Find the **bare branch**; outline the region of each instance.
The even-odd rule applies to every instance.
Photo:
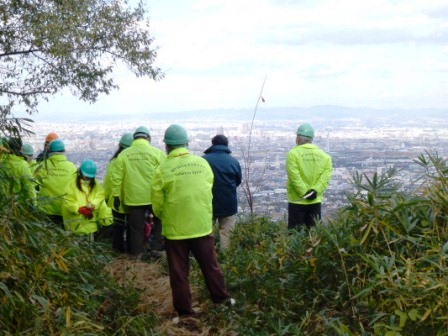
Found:
[[[250,185],[251,179],[252,179],[251,174],[251,165],[252,161],[251,152],[251,144],[253,128],[254,122],[258,108],[259,103],[262,99],[262,95],[264,87],[267,78],[265,75],[261,88],[254,110],[249,131],[248,144],[247,148],[247,152],[245,151],[243,143],[241,146],[242,153],[244,164],[244,177],[242,186],[247,201],[250,209],[251,215],[252,216],[254,212],[253,205],[253,191]],[[254,187],[258,188],[257,186],[260,181]]]
[[[0,88],[0,93],[9,94],[17,96],[21,96],[23,97],[31,95],[44,94],[49,94],[52,92],[43,90],[38,90],[23,92],[17,92],[6,90],[4,90]]]
[[[28,49],[30,50],[18,51],[14,51],[5,53],[1,53],[0,56],[1,57],[5,57],[12,56],[16,55],[25,54],[33,53],[39,51],[43,51],[39,49]]]

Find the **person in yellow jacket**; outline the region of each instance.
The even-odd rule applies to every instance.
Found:
[[[19,201],[32,205],[35,205],[36,196],[35,185],[35,181],[30,166],[24,159],[21,153],[22,141],[19,137],[9,137],[4,139],[4,147],[6,149],[2,152],[1,161],[2,171],[7,175],[1,179],[0,186],[5,194],[10,196],[15,195]]]
[[[57,139],[59,139],[59,137],[56,133],[52,132],[48,134],[45,139],[44,146],[43,150],[37,155],[36,160],[39,163],[43,162],[45,160],[49,157],[49,146],[51,142]]]
[[[112,224],[112,212],[105,202],[104,194],[104,190],[101,184],[95,179],[97,172],[97,166],[95,162],[91,160],[84,160],[77,172],[65,188],[62,206],[62,213],[65,229],[79,235],[88,235],[89,239],[93,240],[93,233],[97,232],[100,225],[106,226]]]
[[[314,136],[314,129],[310,124],[306,123],[299,126],[297,130],[296,143],[298,145],[289,151],[286,159],[287,181],[288,211],[288,228],[297,228],[305,225],[309,228],[321,219],[321,204],[323,200],[324,193],[328,187],[333,171],[332,161],[331,157],[316,145],[312,143]]]
[[[127,232],[126,237],[130,235],[127,229],[128,211],[122,203],[117,210],[113,209],[113,204],[114,200],[112,196],[112,192],[111,177],[116,169],[117,157],[123,150],[130,147],[133,141],[133,133],[126,133],[121,138],[118,145],[118,148],[110,160],[108,164],[104,181],[105,198],[108,205],[112,209],[113,219],[113,224],[111,228],[112,247],[115,251],[123,253],[127,251],[128,249],[124,234]],[[120,199],[123,199],[123,189],[120,195]]]
[[[152,185],[152,201],[154,213],[162,220],[162,233],[165,238],[165,247],[167,255],[171,288],[174,307],[180,317],[194,315],[188,278],[189,270],[189,254],[192,253],[201,269],[213,303],[232,303],[225,284],[224,276],[217,261],[214,236],[212,234],[212,189],[214,177],[212,169],[204,158],[190,154],[187,148],[188,142],[188,136],[186,130],[181,126],[175,124],[168,127],[165,132],[164,139],[168,156],[167,160],[157,168]]]
[[[71,181],[75,177],[77,170],[76,165],[67,159],[64,142],[60,139],[55,139],[48,145],[48,158],[39,164],[39,165],[35,172],[35,176],[39,184],[39,191],[38,206],[57,227],[64,228],[64,224],[62,214],[62,203],[64,196],[64,191],[69,181]]]
[[[31,170],[34,176],[34,174],[38,166],[36,159],[34,157],[35,152],[33,147],[31,144],[27,143],[23,144],[21,152],[21,153],[25,159],[29,164]]]
[[[157,167],[166,160],[166,156],[163,151],[151,145],[151,138],[149,129],[143,126],[139,126],[133,134],[133,141],[131,146],[120,153],[116,160],[116,168],[111,175],[112,196],[114,197],[114,204],[113,209],[118,210],[122,202],[128,209],[129,215],[128,220],[129,232],[128,241],[129,253],[132,259],[140,259],[144,251],[144,246],[146,223],[147,216],[152,213],[151,186],[154,173]],[[154,230],[157,234],[154,241],[153,250],[159,251],[163,250],[163,242],[161,236],[161,226],[159,218],[154,217]]]

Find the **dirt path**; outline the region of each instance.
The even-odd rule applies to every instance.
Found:
[[[215,330],[207,324],[207,316],[203,312],[207,311],[207,303],[200,306],[196,305],[201,311],[197,318],[191,318],[176,324],[172,321],[177,315],[172,306],[171,292],[168,275],[166,269],[163,265],[164,260],[152,262],[129,260],[126,258],[116,258],[106,269],[117,281],[120,284],[128,284],[132,283],[134,288],[138,289],[142,292],[140,304],[136,310],[141,313],[150,312],[155,312],[158,316],[161,322],[158,331],[165,335],[179,335],[183,336],[198,335],[206,336],[217,335],[237,335],[234,333],[222,333]],[[195,288],[192,287],[192,294],[195,298]]]

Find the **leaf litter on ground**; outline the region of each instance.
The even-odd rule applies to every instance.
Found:
[[[176,313],[173,307],[169,277],[162,261],[157,261],[151,262],[136,260],[130,260],[125,257],[118,257],[106,266],[106,271],[116,280],[119,285],[127,286],[129,285],[141,291],[139,306],[135,309],[139,314],[143,314],[153,312],[159,317],[160,323],[157,331],[164,335],[181,335],[186,336],[199,335],[203,336],[220,335],[229,335],[236,336],[237,334],[231,331],[230,335],[228,330],[216,330],[216,327],[208,325],[208,320],[207,312],[210,307],[210,303],[206,302],[200,304],[195,300],[198,296],[198,288],[190,284],[192,293],[194,309],[199,312],[193,317],[185,318],[175,321]]]

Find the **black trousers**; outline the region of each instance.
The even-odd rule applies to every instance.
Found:
[[[146,224],[146,215],[147,211],[151,211],[152,209],[150,205],[144,205],[142,206],[128,206],[129,215],[129,219],[128,224],[129,227],[127,239],[129,250],[128,252],[132,255],[138,255],[144,253],[144,244]]]
[[[306,205],[300,204],[288,203],[288,228],[292,229],[301,227],[304,225],[309,228],[315,225],[316,221],[321,221],[321,203],[318,203]]]
[[[125,231],[126,233],[126,237],[130,236],[129,235],[127,222],[128,220],[128,215],[123,213],[115,212],[117,211],[113,210],[112,211],[114,222],[112,226],[112,248],[116,251],[123,253],[128,252],[129,248],[127,245],[127,239],[125,239]]]
[[[128,206],[129,215],[128,220],[127,242],[128,252],[133,255],[138,255],[145,252],[145,240],[146,218],[149,213],[153,214],[153,220],[154,226],[152,234],[152,250],[156,251],[160,251],[164,250],[164,241],[161,234],[162,226],[159,218],[155,217],[152,209],[152,205],[143,205],[141,206]]]
[[[64,226],[63,217],[59,215],[47,215],[47,216],[51,221],[53,223],[60,228],[64,229]]]
[[[163,251],[164,249],[164,239],[161,233],[162,233],[162,224],[159,218],[153,215],[153,223],[151,235],[151,251]],[[152,208],[151,206],[151,210],[152,212]]]

